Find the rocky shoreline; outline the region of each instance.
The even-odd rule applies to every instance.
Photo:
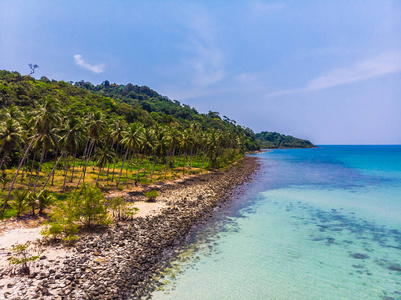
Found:
[[[185,243],[193,229],[212,215],[214,210],[225,205],[244,183],[250,181],[259,164],[256,157],[247,157],[224,172],[215,172],[191,178],[181,182],[179,186],[166,184],[158,186],[159,194],[158,201],[163,201],[167,206],[154,216],[139,217],[129,221],[119,222],[103,231],[83,234],[72,250],[71,254],[63,259],[49,259],[42,257],[35,264],[30,277],[15,277],[15,282],[0,288],[0,298],[11,299],[134,299],[149,298],[150,293],[159,285],[153,278],[155,273],[163,269]],[[134,193],[128,193],[124,195],[128,200],[137,202],[139,196]]]

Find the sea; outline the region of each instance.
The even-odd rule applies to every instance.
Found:
[[[230,204],[215,212],[213,218],[194,232],[189,243],[171,264],[158,278],[162,284],[152,295],[152,299],[362,299],[401,299],[401,145],[359,146],[323,146],[313,149],[293,149],[273,150],[257,155],[262,165],[251,183],[246,184],[244,192],[237,192]]]

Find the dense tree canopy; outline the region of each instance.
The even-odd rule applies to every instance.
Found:
[[[37,80],[29,76],[22,76],[16,72],[0,71],[0,166],[3,189],[1,193],[4,200],[0,214],[9,206],[8,199],[18,197],[12,191],[16,188],[29,190],[34,196],[49,187],[54,191],[63,192],[89,181],[108,187],[114,182],[114,188],[121,188],[121,183],[128,184],[147,183],[178,176],[178,172],[185,174],[225,166],[248,151],[258,149],[259,145],[252,130],[238,125],[227,117],[222,120],[216,111],[201,115],[195,109],[164,97],[145,86],[119,85],[105,81],[101,85],[95,86],[83,81],[75,83],[51,80],[45,77]]]
[[[162,124],[168,125],[175,123],[185,128],[189,127],[191,123],[196,122],[201,126],[202,130],[219,130],[227,132],[232,132],[245,137],[246,151],[257,150],[259,146],[251,129],[242,127],[225,116],[221,118],[218,112],[211,111],[207,114],[201,114],[189,106],[159,94],[148,87],[129,84],[125,85],[119,85],[106,80],[101,84],[95,86],[89,82],[81,81],[75,83],[51,80],[43,76],[40,81],[28,76],[22,76],[17,72],[11,72],[2,70],[0,74],[0,108],[15,105],[22,110],[35,107],[40,99],[50,96],[59,100],[64,110],[70,115],[85,117],[89,112],[99,109],[105,114],[108,120],[121,115],[128,123],[139,122],[146,127]]]
[[[256,138],[261,142],[261,148],[267,149],[268,148],[272,149],[277,148],[311,148],[315,147],[310,141],[296,138],[292,136],[286,135],[281,134],[276,132],[268,132],[264,131],[256,134]]]

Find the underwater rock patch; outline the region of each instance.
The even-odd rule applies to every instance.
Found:
[[[393,264],[393,265],[388,266],[388,269],[393,271],[397,271],[401,272],[401,265],[397,264]]]
[[[366,259],[370,258],[370,256],[366,254],[358,253],[351,253],[350,256],[356,259]]]

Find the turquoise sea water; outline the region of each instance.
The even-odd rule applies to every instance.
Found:
[[[323,146],[317,149],[276,150],[258,155],[262,162],[262,167],[254,182],[248,185],[245,192],[222,210],[217,212],[212,220],[197,230],[192,238],[192,242],[182,253],[162,280],[165,284],[163,290],[153,293],[153,299],[401,299],[401,146]]]

